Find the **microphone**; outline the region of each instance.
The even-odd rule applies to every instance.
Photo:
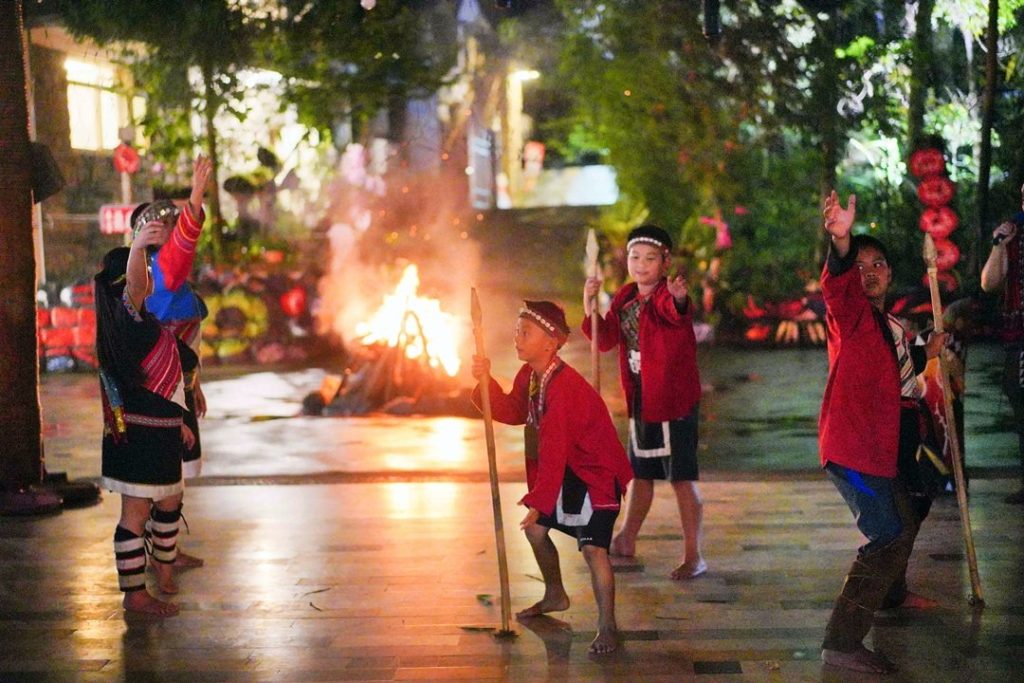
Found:
[[[1018,232],[1024,225],[1024,212],[1018,212],[1013,218],[1008,220],[1017,226]],[[993,237],[992,240],[992,246],[998,246],[1007,238],[1007,234],[1001,234]]]

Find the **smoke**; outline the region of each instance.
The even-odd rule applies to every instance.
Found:
[[[342,156],[334,180],[327,185],[330,202],[327,234],[330,253],[325,274],[319,283],[319,304],[315,312],[320,334],[335,334],[347,345],[353,343],[357,323],[367,321],[399,283],[404,267],[411,262],[418,267],[420,280],[418,295],[440,300],[442,310],[455,315],[460,322],[456,337],[462,350],[471,338],[469,307],[470,287],[479,272],[480,248],[470,236],[473,224],[484,216],[467,212],[465,181],[439,169],[413,173],[397,164],[394,150],[382,139],[369,150],[358,144],[350,144]]]

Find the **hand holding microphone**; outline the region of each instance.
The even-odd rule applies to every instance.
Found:
[[[993,246],[998,246],[1008,239],[1012,238],[1017,232],[1022,224],[1024,226],[1024,211],[1016,215],[1010,220],[1005,221],[996,228],[993,234],[992,241]]]

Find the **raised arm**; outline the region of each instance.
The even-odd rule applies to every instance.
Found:
[[[151,283],[147,266],[146,249],[150,246],[158,245],[163,238],[163,226],[157,221],[153,221],[142,228],[131,244],[126,273],[126,289],[130,302],[135,309],[141,311],[143,302],[150,292]]]
[[[163,277],[163,285],[170,291],[177,291],[187,279],[193,267],[196,247],[205,217],[202,206],[202,202],[212,169],[211,160],[200,154],[194,161],[193,168],[192,188],[188,205],[180,215],[173,231],[159,251],[157,257]]]
[[[1006,276],[1008,265],[1006,246],[1015,236],[1018,229],[1015,223],[1008,221],[998,226],[993,233],[993,240],[998,242],[993,245],[988,258],[981,271],[981,288],[987,292],[992,292],[1001,287]]]

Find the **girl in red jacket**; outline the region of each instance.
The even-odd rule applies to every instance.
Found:
[[[701,392],[692,319],[693,307],[684,277],[667,278],[672,242],[667,232],[657,226],[647,225],[634,229],[627,237],[627,265],[632,280],[616,293],[606,316],[599,318],[598,341],[601,352],[619,347],[620,374],[629,412],[629,455],[635,476],[630,490],[624,524],[611,543],[612,555],[634,556],[636,538],[651,506],[654,479],[670,480],[676,496],[685,542],[681,563],[671,572],[671,578],[679,580],[691,579],[706,573],[707,567],[700,548],[703,505],[697,487],[698,404]],[[585,282],[583,332],[589,339],[591,306],[600,288],[601,280],[592,276]]]
[[[569,599],[562,582],[557,549],[548,535],[552,528],[575,537],[589,567],[599,615],[598,631],[589,651],[604,654],[617,648],[618,639],[614,608],[614,577],[608,553],[621,495],[633,475],[603,399],[580,374],[556,355],[569,333],[562,308],[548,301],[526,301],[517,321],[515,337],[516,354],[524,363],[515,378],[510,392],[506,395],[493,379],[488,386],[494,419],[510,425],[524,424],[528,493],[518,502],[529,509],[520,526],[526,533],[545,581],[545,594],[540,601],[516,614],[521,619],[569,608]],[[479,380],[489,373],[489,360],[474,355],[472,373]],[[475,388],[473,400],[479,405],[481,387]]]

